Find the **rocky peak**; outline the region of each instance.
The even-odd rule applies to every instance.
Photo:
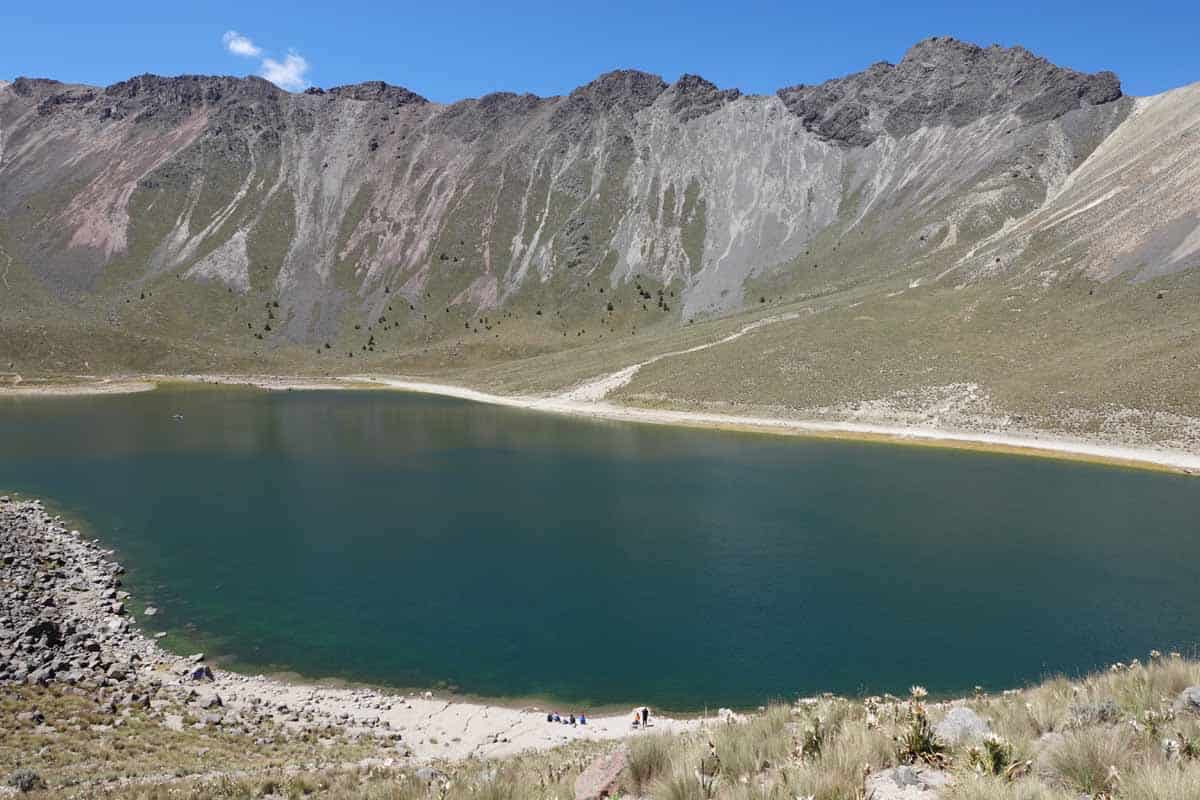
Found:
[[[165,77],[149,74],[144,74],[106,87],[103,94],[114,100],[139,100],[167,105],[191,108],[203,105],[213,105],[226,98],[245,100],[277,98],[283,91],[270,82],[256,76],[244,77],[186,75],[174,77]]]
[[[604,112],[619,111],[633,113],[652,104],[668,85],[660,76],[635,70],[618,70],[603,74],[591,82],[574,90],[567,98],[567,105],[573,109]]]
[[[166,77],[150,74],[144,74],[109,86],[96,94],[95,103],[86,103],[85,108],[97,110],[102,119],[120,119],[129,117],[139,122],[158,120],[169,124],[177,121],[198,108],[212,107],[237,119],[256,114],[263,108],[277,109],[286,93],[268,81],[255,76],[244,77],[189,75]]]
[[[19,96],[28,97],[42,93],[57,91],[65,85],[59,81],[43,78],[34,78],[19,76],[11,84],[12,90]]]
[[[932,37],[913,46],[897,66],[881,61],[865,71],[814,86],[793,86],[777,92],[784,104],[818,135],[844,145],[866,146],[884,131],[900,137],[925,125],[948,124],[959,128],[987,114],[1013,112],[1027,122],[1047,121],[1082,106],[1112,102],[1122,96],[1119,80],[1111,71],[1087,74],[1059,67],[1021,47],[1006,48],[994,45],[986,48],[947,37]]]
[[[490,113],[505,115],[520,114],[527,113],[535,109],[545,101],[532,93],[519,94],[508,92],[496,92],[483,96],[476,101],[480,109]]]
[[[670,105],[671,111],[686,121],[702,116],[715,111],[725,104],[741,97],[741,92],[737,89],[719,90],[716,85],[698,75],[684,74],[671,87],[672,99]]]
[[[397,86],[381,81],[371,81],[334,87],[328,90],[328,94],[336,97],[362,101],[380,102],[391,106],[398,107],[413,104],[425,104],[429,102],[426,98],[403,87]]]

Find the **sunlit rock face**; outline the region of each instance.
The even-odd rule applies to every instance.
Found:
[[[479,314],[578,292],[583,285],[628,285],[644,279],[677,292],[677,321],[734,311],[748,304],[747,282],[766,275],[782,281],[815,268],[820,254],[851,246],[863,265],[926,266],[931,280],[973,281],[1013,269],[1078,271],[1105,278],[1144,269],[1138,254],[1162,252],[1153,270],[1175,269],[1198,247],[1194,164],[1195,98],[1172,94],[1135,105],[1111,73],[1088,75],[1055,66],[1021,48],[985,48],[939,37],[916,44],[897,65],[879,64],[844,78],[752,97],[687,74],[674,83],[636,71],[611,72],[561,98],[501,93],[443,106],[381,81],[291,95],[258,78],[141,76],[103,89],[22,78],[0,88],[0,240],[9,258],[58,301],[147,285],[164,277],[276,299],[289,311],[274,332],[296,342],[320,341],[350,318],[374,318],[397,296],[413,304],[466,307]],[[1109,229],[1089,243],[1090,231],[1104,227],[1109,202],[1135,202],[1133,232]],[[1123,189],[1153,183],[1153,195],[1130,201]],[[1172,170],[1166,183],[1149,180],[1161,168]]]

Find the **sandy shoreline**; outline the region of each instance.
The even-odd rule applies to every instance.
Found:
[[[774,433],[789,435],[874,441],[977,450],[1085,461],[1200,475],[1200,455],[1177,451],[1109,445],[1049,436],[1035,438],[978,432],[852,422],[745,416],[713,413],[646,409],[599,401],[573,399],[567,395],[544,398],[496,395],[458,386],[372,376],[356,376],[350,379],[362,383],[375,383],[397,390],[454,397],[466,400],[524,409],[618,421]]]
[[[1177,450],[1143,447],[1030,433],[1019,435],[978,431],[854,421],[772,417],[642,408],[602,400],[604,391],[579,393],[578,389],[551,396],[500,395],[457,385],[379,375],[355,375],[324,378],[293,376],[211,374],[133,376],[75,383],[0,386],[0,396],[58,396],[130,393],[151,390],[161,384],[181,383],[249,386],[269,391],[383,389],[444,396],[493,405],[613,421],[777,434],[803,437],[830,438],[979,451],[1088,462],[1200,476],[1200,454]],[[626,369],[588,385],[598,386],[623,375]]]
[[[72,396],[131,394],[155,390],[158,385],[157,381],[147,378],[91,378],[87,376],[72,376],[75,380],[56,382],[35,381],[29,382],[20,380],[19,375],[17,380],[0,382],[0,397],[10,396],[23,397]]]

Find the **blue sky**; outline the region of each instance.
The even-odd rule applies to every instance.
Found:
[[[1150,94],[1200,79],[1200,2],[1039,2],[1015,0],[983,7],[973,1],[911,3],[861,2],[635,2],[631,0],[492,2],[449,0],[419,3],[228,2],[224,0],[100,2],[57,1],[50,3],[0,3],[0,79],[27,75],[103,85],[140,73],[266,74],[289,89],[383,79],[442,102],[503,90],[528,91],[543,95],[563,93],[610,69],[630,67],[661,74],[669,81],[688,71],[725,86],[762,94],[793,83],[812,83],[862,69],[877,60],[898,61],[910,44],[932,35],[949,35],[983,44],[1021,44],[1059,64],[1086,71],[1112,69],[1120,75],[1127,93]]]

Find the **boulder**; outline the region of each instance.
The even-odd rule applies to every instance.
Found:
[[[952,778],[947,772],[919,766],[901,766],[869,774],[865,786],[867,800],[932,800],[940,795],[940,791],[951,786]]]
[[[618,750],[608,755],[597,758],[577,777],[574,787],[576,800],[595,800],[619,795],[621,782],[628,765],[628,756],[626,750]]]
[[[206,664],[202,664],[190,670],[188,674],[191,679],[195,681],[214,681],[214,676],[210,668]]]
[[[35,642],[44,639],[49,647],[58,647],[63,641],[62,631],[58,623],[48,619],[43,619],[35,622],[28,626],[24,633],[25,637]]]
[[[1184,689],[1173,704],[1176,711],[1184,711],[1196,714],[1200,714],[1200,686],[1191,686]]]
[[[942,720],[935,727],[935,734],[942,741],[952,746],[958,746],[964,744],[980,744],[990,732],[990,723],[970,708],[959,706],[950,710]]]
[[[438,783],[446,781],[446,774],[435,768],[426,766],[416,770],[415,777],[420,781],[427,784]]]

